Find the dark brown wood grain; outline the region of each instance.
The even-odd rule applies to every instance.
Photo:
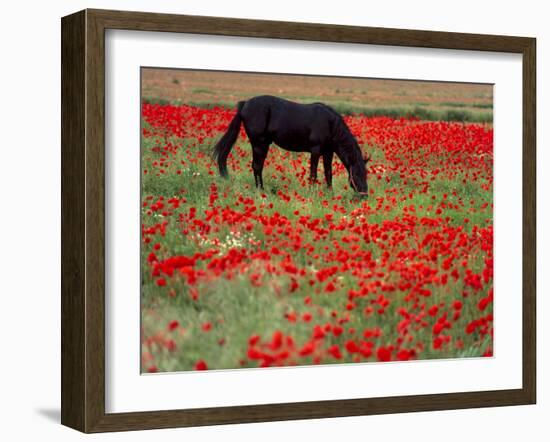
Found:
[[[87,369],[85,377],[87,390],[87,400],[86,431],[90,431],[98,425],[105,413],[105,236],[105,70],[104,27],[101,21],[94,18],[94,14],[86,11],[87,16],[86,27],[86,58],[88,67],[86,71],[86,102],[87,106],[86,121],[86,177],[85,181],[86,213],[85,217],[86,227],[86,315],[87,322],[86,335],[87,356],[86,363]]]
[[[536,402],[536,245],[536,107],[536,39],[530,39],[523,52],[523,171],[523,307],[523,387],[532,402]]]
[[[106,29],[117,29],[221,35],[299,40],[417,47],[508,52],[521,52],[530,39],[522,37],[487,35],[370,27],[366,27],[259,20],[165,14],[119,11],[89,10],[96,20],[100,20]]]
[[[85,56],[82,50],[85,38],[85,12],[80,12],[63,19],[61,56],[62,60],[62,129],[61,188],[62,192],[61,209],[62,253],[61,277],[62,281],[61,312],[62,327],[61,342],[62,405],[61,410],[61,420],[64,424],[80,429],[85,429],[85,347],[84,343],[85,329],[85,250],[84,239],[85,226],[84,222],[85,208],[84,189],[85,163],[84,159],[85,141]]]
[[[535,304],[536,300],[536,158],[535,154],[536,104],[535,94],[536,46],[533,38],[298,23],[114,11],[85,10],[62,19],[62,345],[62,423],[84,432],[114,431],[314,418],[528,404],[534,403],[536,396]],[[120,29],[318,41],[519,53],[523,55],[523,385],[521,389],[313,402],[111,414],[105,414],[105,86],[105,29]]]

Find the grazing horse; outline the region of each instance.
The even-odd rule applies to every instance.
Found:
[[[213,156],[217,161],[221,177],[227,177],[227,158],[238,136],[242,123],[252,146],[253,159],[252,164],[256,186],[263,189],[262,171],[270,144],[274,143],[284,149],[296,152],[311,152],[310,177],[312,181],[316,181],[318,162],[322,155],[326,182],[329,188],[332,184],[332,161],[334,153],[340,159],[348,173],[350,186],[358,193],[367,196],[368,192],[366,162],[371,158],[364,159],[358,143],[341,116],[333,108],[321,103],[301,104],[272,96],[265,95],[238,102],[237,111],[225,133],[213,149]]]

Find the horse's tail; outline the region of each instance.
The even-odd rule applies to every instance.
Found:
[[[237,107],[237,112],[231,121],[227,130],[218,142],[213,148],[212,157],[217,161],[220,174],[223,178],[228,176],[227,167],[227,159],[229,154],[239,135],[242,118],[241,117],[241,111],[246,101],[239,101]]]

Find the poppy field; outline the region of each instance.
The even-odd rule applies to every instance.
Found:
[[[336,157],[333,162],[333,188],[309,181],[309,154],[289,152],[272,145],[265,164],[263,190],[255,188],[251,165],[251,147],[243,129],[228,159],[229,179],[221,178],[210,152],[235,115],[235,108],[224,106],[201,107],[182,104],[142,103],[141,163],[141,310],[142,373],[154,372],[432,359],[493,356],[493,129],[489,123],[452,122],[351,114],[343,117],[365,154],[372,158],[368,165],[369,198],[358,198],[348,184],[348,173]]]

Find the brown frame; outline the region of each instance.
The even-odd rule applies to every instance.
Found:
[[[316,24],[99,10],[84,10],[62,19],[62,283],[62,396],[61,423],[84,432],[98,432],[300,419],[528,404],[536,402],[536,93],[536,42],[534,38]],[[293,403],[105,414],[105,306],[104,302],[105,198],[105,128],[104,39],[106,29],[118,29],[286,39],[518,53],[523,55],[523,381],[521,389]]]

